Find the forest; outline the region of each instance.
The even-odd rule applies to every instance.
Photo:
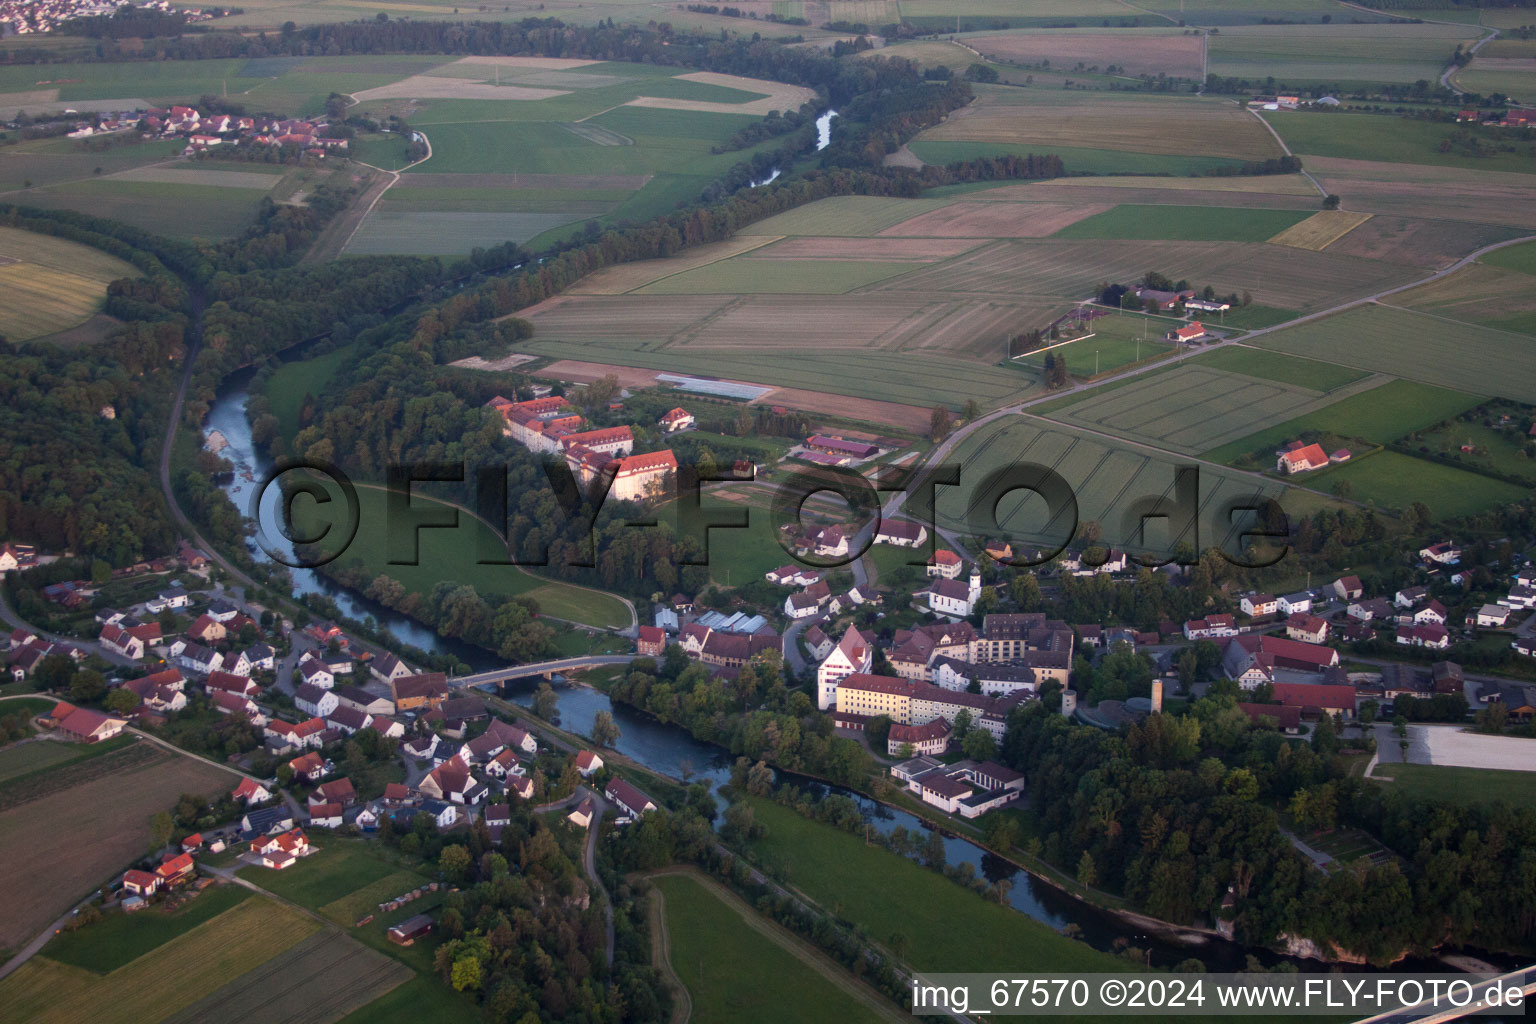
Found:
[[[1384,966],[1407,952],[1424,953],[1445,944],[1497,949],[1528,949],[1536,908],[1536,812],[1508,807],[1427,804],[1355,778],[1340,755],[1343,740],[1330,726],[1320,726],[1306,745],[1251,723],[1229,693],[1195,700],[1186,714],[1155,715],[1117,735],[1072,723],[1055,712],[1053,700],[1033,702],[1014,713],[1002,745],[1001,761],[1025,773],[1036,817],[1034,851],[1084,883],[1127,898],[1136,908],[1176,924],[1215,920],[1228,889],[1236,896],[1234,924],[1240,941],[1267,946],[1286,936],[1304,937]],[[1290,844],[1279,807],[1312,829],[1359,827],[1384,842],[1393,858],[1360,871],[1319,872]]]

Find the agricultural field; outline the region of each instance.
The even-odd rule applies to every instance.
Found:
[[[1372,215],[1367,213],[1354,213],[1336,210],[1320,211],[1267,239],[1270,243],[1317,251],[1321,251],[1370,219]]]
[[[1536,332],[1536,294],[1530,274],[1482,262],[1469,265],[1443,278],[1390,297],[1389,304],[1417,310],[1454,320],[1512,331]]]
[[[1461,469],[1391,451],[1382,451],[1314,473],[1305,474],[1305,485],[1359,501],[1369,500],[1384,508],[1400,510],[1415,502],[1422,502],[1436,519],[1470,515],[1527,498],[1529,489]]]
[[[1056,232],[1053,237],[1065,239],[1101,239],[1257,242],[1268,240],[1308,219],[1310,215],[1298,211],[1224,207],[1217,205],[1195,206],[1149,205],[1131,205],[1127,204],[1073,223]]]
[[[1536,351],[1527,335],[1444,320],[1425,313],[1372,304],[1264,335],[1254,341],[1261,347],[1480,394],[1536,404]]]
[[[57,962],[83,968],[98,974],[107,974],[158,948],[195,927],[220,915],[252,896],[251,891],[235,885],[219,884],[208,888],[195,898],[173,911],[167,911],[159,904],[139,913],[108,912],[97,923],[73,932],[66,931],[53,938],[43,950],[43,955]]]
[[[1325,393],[1271,380],[1259,379],[1205,365],[1185,364],[1144,376],[1122,387],[1088,396],[1052,413],[1053,420],[1192,456],[1218,442],[1322,408],[1348,394],[1367,389],[1374,381],[1370,378],[1342,386],[1337,392]]]
[[[1528,175],[1516,171],[1392,163],[1368,160],[1307,156],[1304,163],[1329,192],[1342,195],[1348,209],[1375,213],[1375,217],[1331,246],[1331,251],[1388,259],[1423,266],[1441,267],[1476,249],[1531,233],[1536,227],[1536,195],[1530,187]]]
[[[1202,452],[1204,458],[1233,465],[1244,465],[1250,455],[1262,469],[1273,468],[1273,452],[1306,432],[1316,432],[1336,443],[1359,440],[1376,445],[1386,444],[1457,416],[1483,401],[1476,396],[1399,378],[1352,394],[1302,417],[1286,421]]]
[[[1320,392],[1330,392],[1367,377],[1364,372],[1316,360],[1304,359],[1244,346],[1226,346],[1191,358],[1190,364],[1222,370]]]
[[[170,160],[180,154],[183,145],[173,141],[142,141],[101,148],[87,140],[54,139],[27,140],[0,148],[0,199],[12,202],[23,196],[16,190],[53,185],[76,180],[88,180]]]
[[[1187,163],[1190,157],[1210,157],[1217,165],[1282,156],[1275,139],[1251,116],[1225,100],[1121,93],[1050,91],[994,86],[977,86],[977,99],[938,125],[919,134],[910,145],[913,152],[931,164],[960,159],[962,150],[926,148],[938,143],[967,144],[974,155],[1013,151],[1002,147],[1024,147],[1026,152],[1061,153],[1068,173],[1111,170],[1075,162],[1070,155],[1073,148],[1170,157]],[[1128,161],[1121,172],[1160,173],[1162,167]]]
[[[471,57],[434,67],[384,86],[355,94],[365,115],[401,114],[430,140],[431,156],[413,166],[376,206],[346,248],[349,253],[449,254],[508,241],[548,240],[573,230],[576,222],[650,218],[696,196],[710,181],[752,154],[752,149],[714,154],[711,149],[771,110],[794,110],[813,97],[810,90],[775,82],[625,63],[510,57]]]
[[[1202,71],[1203,36],[1188,34],[1187,30],[1156,28],[1144,30],[1113,29],[1092,31],[1038,29],[1025,33],[968,36],[965,42],[986,57],[1000,62],[1036,67],[1047,61],[1051,69],[1069,72],[1107,72],[1112,65],[1123,75],[1162,74],[1176,78],[1200,79]]]
[[[18,947],[89,891],[105,882],[129,860],[147,851],[151,842],[149,820],[154,813],[169,808],[182,793],[215,793],[233,786],[235,774],[137,742],[52,772],[45,785],[20,793],[8,792],[0,816],[0,862],[12,867],[0,889],[8,911],[0,921],[0,947]]]
[[[1483,56],[1481,52],[1470,65],[1452,76],[1454,83],[1464,91],[1479,93],[1485,96],[1500,94],[1508,98],[1508,102],[1536,102],[1536,57],[1505,57]]]
[[[1536,275],[1536,242],[1528,242],[1523,244],[1508,246],[1486,254],[1480,258],[1480,262],[1492,266],[1515,271],[1528,275]]]
[[[680,872],[653,877],[663,921],[663,952],[673,971],[688,991],[692,1012],[689,1019],[704,1024],[728,1024],[790,1020],[827,1024],[899,1021],[907,1016],[858,982],[814,947],[761,916],[733,894],[701,876]],[[794,977],[796,983],[786,988],[784,979]]]
[[[33,340],[80,325],[102,310],[108,283],[119,278],[141,276],[138,268],[99,250],[69,241],[14,228],[0,228],[0,288],[7,300],[0,304],[0,336],[16,343]]]
[[[355,563],[365,567],[370,578],[383,573],[400,582],[410,592],[426,596],[437,583],[445,579],[472,586],[486,599],[526,596],[538,601],[542,614],[605,628],[620,628],[629,624],[631,618],[625,605],[612,595],[545,579],[514,566],[477,564],[481,557],[504,557],[504,545],[491,529],[465,510],[458,511],[459,525],[456,529],[427,529],[420,532],[420,557],[417,565],[391,565],[387,528],[386,495],[381,486],[359,487],[360,521],[357,535],[337,564],[342,569]],[[413,494],[412,506],[419,509],[440,504],[425,496]],[[295,504],[295,514],[302,523],[305,513],[312,514],[313,504],[302,502]],[[409,550],[398,556],[409,557]]]
[[[1382,114],[1324,112],[1320,110],[1288,111],[1264,111],[1261,116],[1274,127],[1294,152],[1302,157],[1309,168],[1313,165],[1305,157],[1325,157],[1352,160],[1426,165],[1470,170],[1536,173],[1536,156],[1532,156],[1528,147],[1514,147],[1513,151],[1477,156],[1454,149],[1443,153],[1440,148],[1457,130],[1467,130],[1462,126]]]
[[[77,745],[46,740],[25,740],[0,749],[0,783],[26,774],[73,760],[81,749]]]
[[[1425,23],[1418,25],[1365,24],[1293,25],[1252,25],[1225,27],[1209,38],[1208,73],[1260,82],[1272,77],[1282,88],[1315,82],[1343,88],[1376,83],[1411,84],[1421,79],[1437,81],[1458,43],[1468,44],[1485,34],[1473,27]]]
[[[205,997],[294,946],[319,929],[319,924],[291,909],[266,899],[248,899],[158,947],[155,951],[103,975],[37,955],[0,983],[0,998],[10,1019],[47,1024],[73,1024],[86,1020],[107,1024],[155,1024],[187,1009]],[[319,998],[331,980],[316,978],[307,996]],[[311,986],[301,986],[289,994],[298,995]]]
[[[968,485],[939,489],[938,521],[941,528],[986,535],[1007,534],[1015,543],[1059,545],[1072,524],[1069,513],[1058,508],[1052,516],[1039,496],[1021,491],[1011,495],[984,491],[978,484],[995,471],[1011,464],[1049,467],[1064,478],[1076,497],[1078,521],[1100,521],[1105,543],[1134,550],[1154,549],[1166,556],[1181,539],[1193,542],[1195,537],[1166,538],[1157,519],[1148,524],[1146,545],[1133,543],[1136,507],[1171,493],[1179,458],[1129,442],[1086,434],[1066,425],[1031,417],[1008,419],[977,431],[962,441],[952,460],[965,467]],[[1255,495],[1280,497],[1281,484],[1200,467],[1199,548],[1232,545],[1244,525],[1231,526],[1226,511],[1231,501],[1250,505]],[[988,522],[995,506],[997,528]],[[1110,396],[1126,389],[1109,389]]]

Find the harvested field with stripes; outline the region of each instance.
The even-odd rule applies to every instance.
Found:
[[[1536,320],[1536,291],[1528,274],[1482,263],[1473,263],[1443,278],[1392,296],[1387,301],[1392,305],[1413,309],[1471,323],[1492,326],[1508,325],[1512,329],[1529,329]]]
[[[1378,213],[1330,245],[1327,250],[1331,254],[1382,260],[1431,269],[1447,266],[1476,249],[1526,233],[1520,229],[1500,224],[1431,219]]]
[[[1421,312],[1373,304],[1265,335],[1255,341],[1262,347],[1394,375],[1475,394],[1491,395],[1536,404],[1536,348],[1528,335],[1449,321]]]
[[[1099,521],[1105,543],[1137,550],[1128,520],[1139,502],[1172,494],[1177,457],[1161,455],[1122,441],[1094,437],[1032,417],[1011,417],[971,434],[952,456],[972,481],[980,481],[1009,464],[1047,466],[1063,477],[1076,495],[1078,521]],[[1016,543],[1059,545],[1071,521],[1069,510],[1060,510],[1052,517],[1042,497],[1026,491],[1003,494],[973,486],[938,489],[938,522],[943,528],[992,536],[1003,532]],[[1261,494],[1276,496],[1283,490],[1279,483],[1201,467],[1200,472],[1200,547],[1231,542],[1246,524],[1228,527],[1227,503]],[[1148,540],[1154,549],[1178,540],[1157,535],[1156,526],[1148,526]],[[992,527],[987,521],[994,506],[998,526]]]
[[[1109,203],[991,202],[973,202],[957,201],[941,208],[920,214],[879,232],[880,236],[912,236],[924,238],[972,238],[1047,237],[1083,219],[1112,209]]]
[[[1086,398],[1051,413],[1052,419],[1190,455],[1320,408],[1350,394],[1382,383],[1386,378],[1366,377],[1330,394],[1188,363],[1164,371],[1144,375],[1125,386],[1090,394]]]
[[[1268,239],[1269,243],[1316,251],[1321,251],[1370,219],[1372,215],[1368,213],[1355,213],[1335,210],[1319,212]]]
[[[915,263],[933,262],[958,255],[975,247],[980,242],[969,238],[928,237],[924,238],[893,238],[797,237],[775,241],[751,253],[751,259],[840,260],[907,261]],[[761,236],[744,236],[748,239]]]

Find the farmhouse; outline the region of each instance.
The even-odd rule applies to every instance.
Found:
[[[1342,685],[1283,683],[1274,683],[1273,694],[1283,707],[1297,708],[1303,718],[1318,718],[1325,712],[1336,717],[1350,718],[1354,715],[1356,691],[1352,686]]]
[[[1327,467],[1330,459],[1319,444],[1306,444],[1296,441],[1278,454],[1277,471],[1289,474],[1293,474],[1311,471]]]
[[[1299,734],[1302,714],[1301,708],[1292,706],[1239,702],[1237,706],[1251,719],[1254,724],[1262,726],[1268,721],[1285,733],[1290,735]]]
[[[51,716],[57,721],[56,730],[71,741],[92,744],[115,737],[127,726],[127,720],[105,715],[90,709],[73,707],[63,703],[54,709]],[[61,714],[63,707],[70,710]]]
[[[874,535],[873,543],[890,545],[900,547],[916,547],[925,543],[928,535],[926,528],[923,524],[900,520],[883,519]]]
[[[1229,640],[1223,655],[1223,668],[1228,677],[1236,681],[1245,689],[1252,689],[1264,682],[1277,682],[1278,674],[1283,673],[1318,676],[1326,669],[1336,667],[1339,662],[1338,652],[1328,647],[1281,637],[1248,635]]]
[[[865,442],[849,441],[838,437],[816,434],[807,438],[804,443],[804,448],[850,459],[866,459],[879,453],[879,446]]]

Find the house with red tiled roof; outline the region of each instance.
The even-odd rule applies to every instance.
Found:
[[[160,879],[157,874],[137,869],[130,869],[124,873],[121,884],[124,890],[137,896],[150,896],[159,888]]]
[[[312,783],[317,782],[327,774],[326,762],[323,757],[317,752],[312,751],[288,761],[288,765],[294,773],[295,777],[303,779]]]
[[[667,433],[673,433],[692,428],[695,424],[695,417],[679,406],[669,411],[660,418],[658,425]]]
[[[244,778],[231,794],[233,799],[249,805],[262,803],[271,798],[271,792],[261,783],[251,778]]]
[[[161,887],[169,887],[181,884],[191,878],[195,871],[195,863],[190,853],[184,852],[166,858],[156,870],[155,874],[158,878]]]
[[[964,561],[958,555],[951,551],[941,549],[937,551],[929,561],[927,568],[927,576],[937,576],[947,579],[957,579]]]
[[[1187,325],[1171,330],[1165,334],[1164,340],[1176,343],[1187,344],[1202,340],[1206,337],[1208,333],[1200,321],[1192,321]]]
[[[357,801],[357,794],[351,780],[344,777],[319,784],[314,793],[309,796],[308,801],[311,805],[327,803],[334,803],[343,806],[347,806]]]
[[[662,627],[654,626],[640,626],[638,631],[637,644],[637,654],[642,656],[659,657],[663,654],[666,640],[665,631]]]
[[[589,777],[603,768],[604,763],[600,756],[593,751],[584,749],[575,754],[575,764],[579,773],[584,777]]]
[[[84,708],[74,708],[58,721],[57,731],[75,742],[93,744],[116,736],[128,725],[125,719],[109,716],[93,710]]]
[[[1330,459],[1319,444],[1304,445],[1300,442],[1293,442],[1291,446],[1277,455],[1277,471],[1290,474],[1312,471],[1326,467]]]

